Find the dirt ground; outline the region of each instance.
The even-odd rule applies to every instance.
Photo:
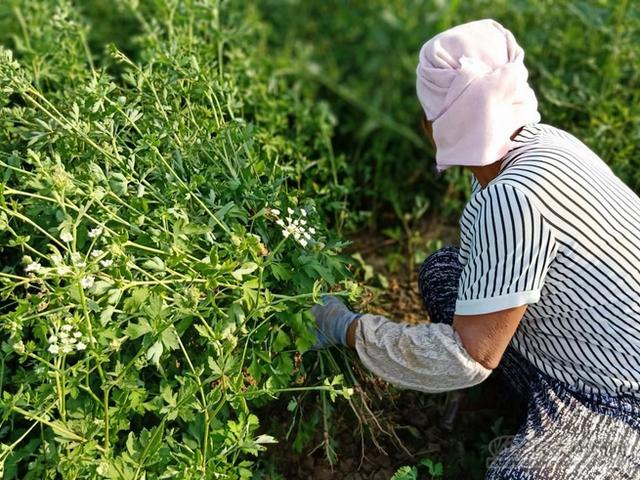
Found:
[[[269,450],[268,457],[286,479],[316,479],[375,480],[390,479],[400,466],[414,466],[424,459],[443,464],[443,476],[431,476],[427,467],[420,467],[418,479],[438,478],[464,480],[482,479],[494,447],[507,435],[515,433],[525,407],[517,400],[504,401],[506,387],[499,375],[493,375],[483,384],[468,390],[435,395],[396,389],[366,373],[354,356],[348,366],[359,380],[353,400],[354,409],[341,400],[337,402],[331,416],[331,428],[325,433],[321,427],[304,450],[297,455],[289,441],[281,442]],[[416,323],[428,321],[417,287],[415,269],[411,266],[390,271],[386,262],[390,255],[411,255],[413,246],[406,242],[392,241],[383,236],[365,232],[353,238],[352,252],[360,252],[366,265],[372,267],[375,275],[382,274],[387,279],[388,287],[366,291],[359,310],[388,315],[395,320]],[[428,245],[430,240],[438,239],[450,244],[456,244],[457,230],[453,227],[434,226],[426,222],[413,237],[412,244]],[[290,423],[283,405],[272,410],[275,425]],[[326,441],[335,449],[337,458],[332,466],[326,459]]]

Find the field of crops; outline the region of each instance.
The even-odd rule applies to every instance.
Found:
[[[5,479],[340,478],[482,478],[489,440],[512,430],[510,415],[486,408],[492,385],[472,389],[459,420],[440,421],[452,398],[397,391],[363,372],[354,355],[341,349],[313,352],[313,319],[307,310],[331,289],[361,310],[384,312],[400,320],[421,320],[421,307],[413,286],[415,265],[443,241],[455,241],[455,221],[469,192],[469,177],[453,168],[440,178],[434,174],[433,153],[418,129],[420,108],[414,94],[417,50],[430,35],[457,23],[491,16],[512,30],[526,51],[531,83],[538,94],[543,121],[573,132],[601,155],[630,186],[640,192],[640,12],[638,3],[602,1],[278,0],[3,0],[0,5],[0,476]]]

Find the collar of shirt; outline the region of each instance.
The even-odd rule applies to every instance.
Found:
[[[525,125],[511,141],[514,142],[514,146],[502,157],[502,161],[498,173],[494,179],[489,182],[490,185],[517,156],[513,154],[526,145],[530,145],[538,141],[538,137],[540,133],[540,128],[539,123],[531,123]],[[474,175],[471,175],[471,182],[472,192],[471,196],[482,190],[482,188]]]
[[[530,145],[537,142],[540,131],[539,123],[531,123],[525,125],[512,140],[514,146],[503,156],[498,175],[508,166],[517,155],[512,154],[516,152],[521,148],[527,145]]]

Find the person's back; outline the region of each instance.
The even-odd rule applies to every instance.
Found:
[[[487,247],[497,251],[503,248],[506,253],[504,267],[506,277],[520,275],[511,282],[528,282],[519,265],[509,265],[508,257],[529,263],[530,255],[537,256],[538,263],[533,262],[531,277],[539,277],[542,269],[547,268],[544,282],[538,286],[539,301],[530,304],[512,341],[512,346],[542,371],[578,390],[640,396],[640,241],[640,198],[623,183],[598,156],[579,140],[567,132],[549,125],[539,123],[526,125],[513,141],[519,145],[503,158],[499,175],[482,190],[474,182],[474,194],[461,219],[461,263],[465,263],[470,256],[468,234],[486,203],[496,210],[496,218],[486,219],[513,228],[523,219],[530,222],[531,213],[518,211],[531,209],[541,217],[540,224],[530,227],[532,235],[548,236],[537,250],[522,242],[516,246],[502,229],[487,232]],[[494,288],[485,281],[474,288]],[[509,285],[503,278],[497,278],[496,285]],[[517,249],[523,249],[523,255],[513,254]],[[496,297],[506,293],[496,288]]]

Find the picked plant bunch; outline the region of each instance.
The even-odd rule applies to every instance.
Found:
[[[329,150],[333,121],[328,111],[289,78],[278,74],[278,57],[265,55],[264,28],[249,3],[208,1],[116,2],[112,6],[141,26],[122,48],[111,44],[107,52],[92,50],[90,24],[68,1],[9,2],[3,7],[13,19],[0,55],[0,323],[3,344],[0,372],[0,468],[5,478],[97,478],[120,479],[185,478],[251,478],[254,455],[276,439],[262,432],[253,408],[286,391],[305,372],[293,363],[295,351],[307,351],[315,341],[309,309],[330,286],[348,278],[338,239],[330,236],[324,222],[341,215],[344,192],[336,179],[342,164]],[[337,378],[307,388],[347,396],[351,393]]]

